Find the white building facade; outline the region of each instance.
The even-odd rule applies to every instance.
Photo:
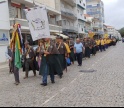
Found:
[[[87,20],[85,15],[86,13],[86,0],[76,0],[77,2],[77,17],[78,31],[78,36],[82,38],[85,37],[86,37],[87,33],[86,32],[86,25],[85,25]]]
[[[107,28],[109,36],[114,37],[121,39],[122,38],[121,35],[118,30],[117,31],[114,27],[110,26],[107,26]]]
[[[59,22],[60,22],[60,25],[62,25],[62,33],[70,37],[75,38],[76,38],[78,32],[77,19],[76,4],[76,0],[56,0],[56,9],[60,11],[61,13],[61,18]]]
[[[9,35],[10,28],[9,13],[8,6],[8,0],[1,0],[0,3],[0,16],[1,14],[0,19],[0,62],[5,62],[6,60],[5,56],[5,52],[7,49],[8,44],[9,46],[10,34]],[[4,14],[3,12],[4,9]]]
[[[103,0],[86,0],[87,6],[87,14],[88,14],[93,17],[98,19],[96,23],[95,21],[95,27],[99,28],[98,29],[98,33],[102,35],[103,33],[104,35],[104,26],[103,25],[105,21],[104,14],[104,5],[102,1]]]

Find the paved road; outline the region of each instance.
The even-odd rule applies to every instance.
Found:
[[[24,73],[20,72],[21,85],[17,86],[13,85],[14,81],[13,75],[9,75],[7,71],[9,70],[7,68],[5,69],[0,66],[0,106],[10,106],[10,107],[14,106],[18,107],[27,106],[33,107],[50,106],[60,107],[61,106],[66,107],[70,106],[89,107],[97,107],[97,106],[101,107],[105,107],[109,106],[114,107],[119,107],[123,106],[124,107],[124,58],[124,45],[120,42],[117,46],[109,48],[106,52],[100,53],[100,51],[97,55],[97,56],[90,58],[92,59],[84,60],[83,62],[83,66],[79,68],[75,62],[75,65],[70,67],[69,66],[68,73],[64,72],[64,78],[60,80],[56,75],[56,82],[53,86],[49,81],[49,86],[45,87],[40,86],[41,79],[39,76],[35,77],[31,77],[33,76],[32,72],[30,72],[30,78],[26,80],[23,80]],[[81,70],[89,70],[87,69],[91,69],[98,70],[95,72],[78,72]]]

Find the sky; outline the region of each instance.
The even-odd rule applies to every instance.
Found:
[[[104,2],[105,12],[105,24],[115,27],[116,29],[120,29],[120,28],[124,27],[124,0],[101,0]]]

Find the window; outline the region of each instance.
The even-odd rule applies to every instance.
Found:
[[[79,27],[80,29],[80,25],[79,23]]]
[[[80,12],[78,8],[78,14]]]
[[[65,20],[63,21],[64,25],[66,25],[66,21]]]
[[[80,3],[82,3],[82,0],[80,0]]]
[[[15,12],[13,13],[16,15],[13,15],[17,18],[20,18],[21,20],[21,5],[15,4],[16,3],[11,3],[11,6],[15,8]]]

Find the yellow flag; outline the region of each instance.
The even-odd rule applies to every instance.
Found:
[[[71,51],[68,45],[69,44],[64,43],[67,51],[67,53],[71,53]]]

